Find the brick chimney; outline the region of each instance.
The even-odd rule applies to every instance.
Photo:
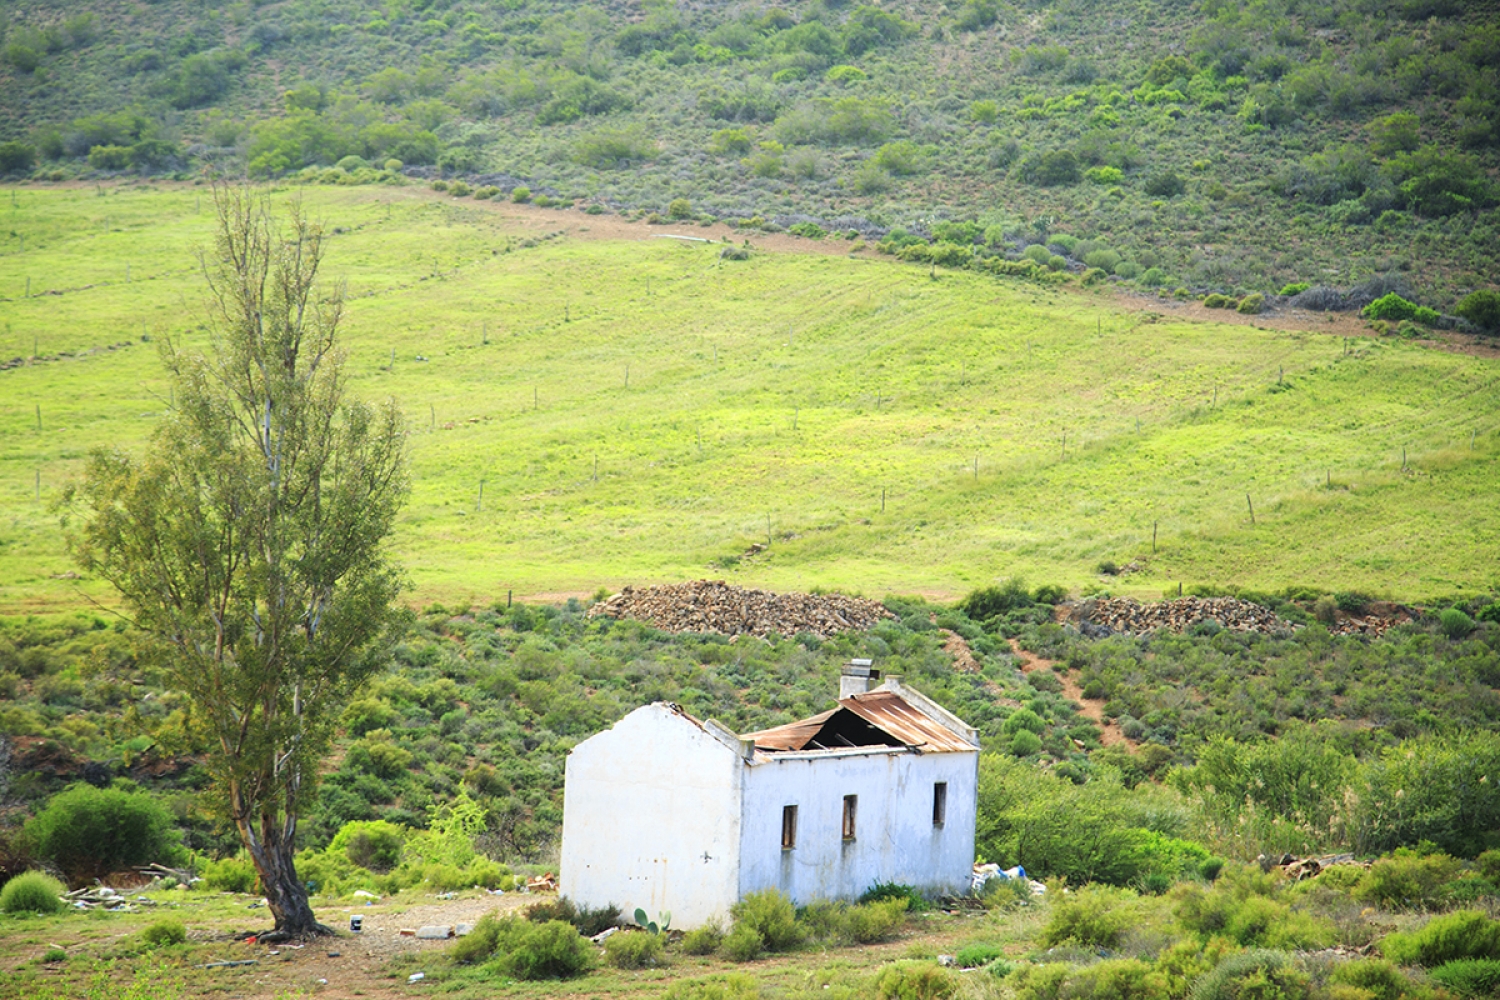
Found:
[[[843,700],[857,694],[869,692],[873,683],[878,682],[881,676],[880,671],[872,667],[873,660],[868,659],[853,659],[841,668],[839,699]]]

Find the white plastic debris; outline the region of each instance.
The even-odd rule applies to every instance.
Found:
[[[425,979],[425,973],[421,972],[416,972],[418,973],[411,974],[408,978],[409,983],[415,983]]]
[[[426,925],[418,928],[415,936],[419,939],[428,940],[441,940],[450,938],[454,936],[454,927],[450,925]]]
[[[595,944],[601,944],[621,929],[617,927],[609,927],[590,938]]]

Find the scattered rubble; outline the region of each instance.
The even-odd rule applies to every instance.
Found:
[[[1280,868],[1287,878],[1293,881],[1301,881],[1316,877],[1331,867],[1347,865],[1367,869],[1371,866],[1370,862],[1357,861],[1352,854],[1339,854],[1327,855],[1315,858],[1298,858],[1290,854],[1284,854],[1279,857],[1260,855],[1257,860],[1262,869],[1268,872],[1273,868]]]
[[[1080,602],[1073,611],[1074,620],[1091,627],[1090,634],[1130,633],[1135,634],[1160,630],[1183,631],[1198,623],[1213,620],[1226,629],[1288,635],[1299,627],[1258,604],[1232,597],[1187,597],[1174,600],[1142,604],[1131,598],[1102,598]]]
[[[837,633],[869,628],[882,619],[894,617],[880,602],[833,594],[780,594],[737,587],[720,581],[696,581],[638,589],[630,587],[589,609],[589,617],[605,616],[641,620],[667,632],[715,632],[728,635],[748,634],[764,638],[773,633],[787,636],[808,632],[825,639]]]

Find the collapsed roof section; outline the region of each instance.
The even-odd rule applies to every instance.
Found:
[[[905,695],[914,695],[922,701],[927,700],[908,689],[899,691],[881,687],[873,691],[853,694],[840,700],[836,708],[800,721],[744,735],[743,739],[753,741],[754,749],[767,754],[829,750],[903,748],[918,752],[974,752],[978,747],[973,730],[951,717],[963,730],[956,730],[913,705]]]

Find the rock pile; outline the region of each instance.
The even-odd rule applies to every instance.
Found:
[[[1241,599],[1225,597],[1207,598],[1188,597],[1143,605],[1131,598],[1106,598],[1082,602],[1075,610],[1075,616],[1081,623],[1113,632],[1140,633],[1161,630],[1182,631],[1203,621],[1214,620],[1227,629],[1268,633],[1292,632],[1296,627],[1262,606]]]
[[[787,636],[808,632],[825,639],[836,633],[870,628],[881,619],[895,617],[879,602],[833,594],[779,594],[729,585],[721,581],[696,581],[638,589],[630,587],[589,609],[589,617],[605,616],[638,620],[668,632],[714,632],[729,635],[747,634],[762,637],[775,633]]]

